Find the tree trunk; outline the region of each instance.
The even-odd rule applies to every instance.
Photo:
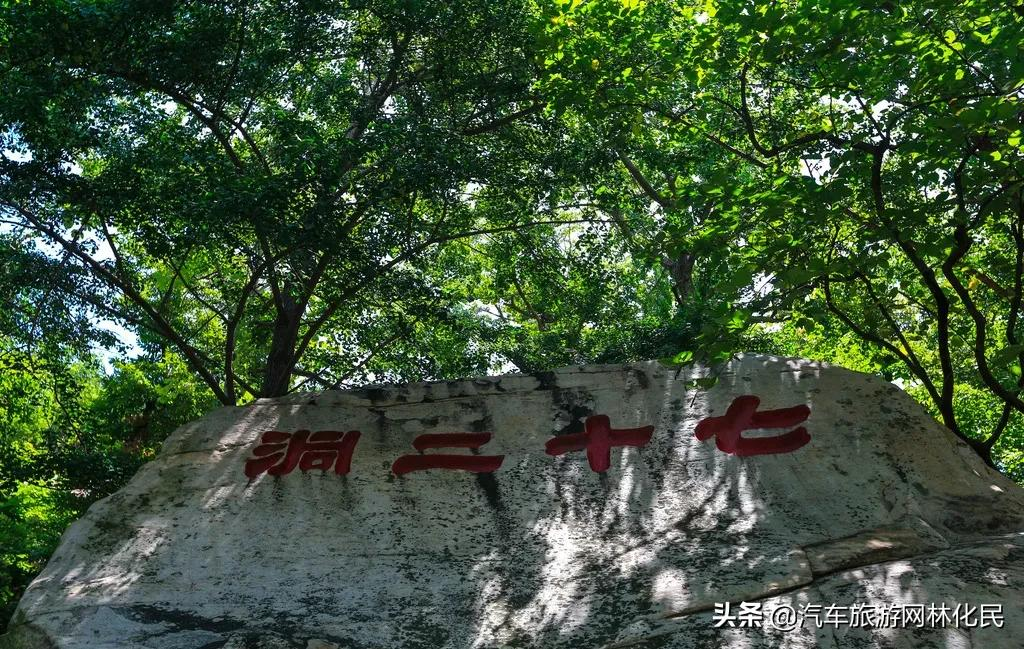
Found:
[[[260,397],[279,397],[287,394],[296,359],[294,355],[302,309],[301,305],[297,304],[288,291],[282,291],[281,302],[278,306],[276,319],[274,324],[273,335],[262,385],[260,389]]]
[[[975,440],[969,439],[966,440],[968,444],[981,458],[989,467],[998,470],[991,455],[991,448],[988,444]]]
[[[672,281],[673,294],[677,302],[677,306],[682,307],[690,295],[692,288],[692,276],[695,256],[683,250],[675,260],[663,255],[662,266],[668,271]]]

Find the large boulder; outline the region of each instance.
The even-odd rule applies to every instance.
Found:
[[[1024,491],[994,471],[896,387],[874,377],[803,360],[746,355],[721,368],[714,388],[695,387],[705,368],[674,370],[655,363],[575,367],[548,373],[297,395],[219,410],[178,430],[123,490],[97,503],[66,532],[54,557],[22,597],[6,646],[72,649],[251,649],[565,647],[1020,647],[1024,636]]]

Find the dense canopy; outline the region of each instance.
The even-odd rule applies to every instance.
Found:
[[[996,468],[1024,480],[1024,193],[1024,53],[1024,6],[990,0],[858,3],[847,0],[785,1],[496,0],[234,1],[51,0],[3,2],[0,26],[0,602],[12,602],[47,557],[64,525],[95,500],[119,488],[174,427],[213,407],[298,391],[649,358],[716,363],[739,351],[768,351],[832,361],[896,381]]]

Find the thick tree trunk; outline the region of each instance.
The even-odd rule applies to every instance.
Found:
[[[272,340],[260,393],[260,397],[278,397],[287,394],[296,360],[294,356],[302,308],[287,291],[282,291],[281,302],[278,306]]]

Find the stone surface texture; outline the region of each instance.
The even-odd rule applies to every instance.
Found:
[[[54,557],[24,595],[2,646],[24,649],[321,649],[539,647],[723,647],[1024,648],[1024,491],[994,471],[897,388],[877,378],[804,360],[746,354],[720,368],[714,388],[694,388],[692,380],[709,374],[705,367],[676,371],[656,363],[575,367],[548,373],[305,394],[218,410],[174,432],[157,459],[143,467],[123,490],[97,503],[66,532]],[[782,605],[1002,604],[1003,628],[775,628],[714,628],[714,603],[762,602],[767,612]],[[808,404],[810,443],[791,453],[741,457],[717,450],[714,438],[698,442],[693,431],[700,419],[724,414],[734,397],[760,396],[762,410]],[[242,470],[264,431],[360,430],[348,476],[315,470],[247,479]],[[423,433],[492,432],[480,454],[506,456],[500,469],[490,475],[438,469],[393,476],[390,465]],[[544,443],[553,436],[580,432],[592,415],[608,415],[614,428],[655,426],[646,446],[613,448],[611,468],[603,475],[590,470],[584,451],[547,456]],[[432,449],[424,453],[471,454],[467,449]],[[748,438],[785,432],[754,430]]]

